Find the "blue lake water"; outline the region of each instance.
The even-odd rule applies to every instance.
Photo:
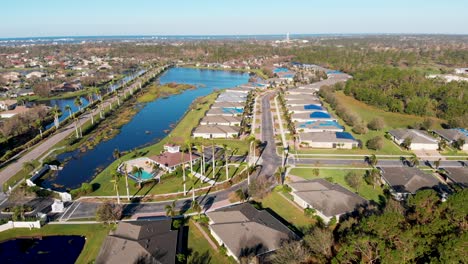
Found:
[[[31,239],[25,238],[8,240],[8,241],[0,243],[0,257],[1,263],[51,263],[73,264],[79,256],[85,243],[85,238],[81,236],[47,236],[40,239]]]
[[[60,123],[61,122],[70,116],[70,112],[64,109],[69,105],[72,113],[78,112],[79,108],[74,103],[75,98],[67,98],[65,99],[56,99],[45,101],[38,102],[41,104],[44,104],[51,107],[57,106],[62,112],[62,114],[59,118]],[[107,86],[105,88],[102,92],[105,93],[109,88],[113,91],[119,88],[126,83],[134,79],[139,76],[145,72],[144,69],[136,72],[129,74],[115,83]],[[82,107],[86,107],[90,102],[86,97],[81,97]],[[47,129],[51,128],[55,123],[51,122],[44,127]],[[96,99],[98,98],[93,98]]]
[[[137,106],[139,111],[132,120],[121,128],[120,133],[110,140],[99,143],[95,148],[84,153],[77,151],[62,154],[58,156],[59,161],[67,158],[71,158],[64,168],[53,177],[43,179],[41,185],[45,187],[60,190],[77,188],[84,182],[88,182],[94,177],[97,168],[104,168],[110,164],[113,160],[112,153],[115,148],[121,151],[131,150],[149,143],[155,143],[166,136],[165,130],[171,129],[171,124],[175,124],[184,114],[194,99],[198,97],[205,96],[211,93],[216,89],[221,89],[228,88],[247,83],[249,75],[245,73],[232,72],[183,68],[172,68],[160,77],[160,84],[173,82],[190,84],[199,86],[197,89],[189,90],[177,95],[171,96],[167,98],[162,98],[146,104]],[[63,187],[58,188],[53,186],[54,183]]]

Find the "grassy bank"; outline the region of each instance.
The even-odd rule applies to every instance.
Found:
[[[305,168],[293,168],[289,174],[297,176],[306,179],[311,179],[324,178],[332,180],[335,183],[337,183],[354,192],[357,192],[345,180],[346,175],[350,172],[353,171],[364,177],[365,170],[336,169],[319,169],[319,175],[315,176],[313,173],[313,169]],[[366,199],[370,200],[379,201],[379,196],[383,194],[383,190],[378,185],[374,190],[373,186],[368,184],[363,180],[362,185],[358,188],[357,193]]]
[[[82,251],[76,262],[85,264],[89,263],[93,263],[99,252],[101,246],[105,238],[110,230],[110,226],[98,224],[68,225],[53,225],[49,224],[40,229],[34,229],[30,230],[25,228],[23,229],[11,229],[0,233],[0,241],[3,241],[20,237],[35,237],[42,236],[65,235],[77,235],[86,237],[86,241]]]

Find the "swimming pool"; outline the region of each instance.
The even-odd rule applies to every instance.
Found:
[[[223,113],[241,114],[243,113],[243,109],[236,108],[232,107],[226,107],[222,108]]]
[[[137,181],[141,179],[143,181],[145,181],[153,179],[154,177],[153,173],[148,172],[144,170],[143,169],[141,176],[142,177],[138,177],[140,176],[138,173],[134,174],[130,174],[131,178],[132,178]]]

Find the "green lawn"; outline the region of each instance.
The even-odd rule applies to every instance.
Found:
[[[330,177],[333,178],[333,182],[337,183],[341,185],[354,192],[357,191],[349,186],[346,181],[345,177],[349,172],[354,171],[361,174],[364,178],[365,170],[336,169],[319,169],[319,176],[315,177],[312,172],[312,169],[306,168],[292,168],[289,174],[297,176],[305,179],[328,178]],[[373,200],[379,203],[379,195],[383,195],[383,189],[377,185],[375,191],[372,185],[369,185],[363,180],[362,186],[359,188],[358,193],[360,195],[364,198],[369,200]]]
[[[201,99],[198,104],[193,107],[187,113],[184,117],[171,132],[169,135],[156,144],[141,149],[137,155],[133,152],[127,154],[121,157],[120,161],[115,161],[95,177],[91,183],[99,187],[96,191],[90,194],[103,196],[108,195],[116,195],[111,182],[111,173],[115,171],[120,162],[136,158],[142,156],[149,156],[159,154],[163,149],[164,144],[171,143],[180,144],[184,147],[187,140],[191,140],[192,144],[202,144],[207,148],[212,146],[212,144],[219,145],[226,144],[231,148],[235,155],[243,154],[248,151],[248,141],[220,139],[212,140],[195,140],[191,138],[191,131],[198,125],[199,121],[217,97],[217,93],[213,93]],[[161,194],[171,192],[183,191],[182,181],[182,177],[173,177],[171,178],[162,178],[162,183],[154,186],[148,186],[139,191],[138,194]],[[119,189],[121,194],[125,191],[125,181],[121,180]],[[138,191],[131,180],[130,193],[134,194]],[[221,180],[225,179],[225,169],[219,170]],[[231,177],[235,169],[230,170]],[[189,180],[188,187],[191,184]]]
[[[192,255],[196,252],[200,255],[204,256],[204,263],[218,264],[233,263],[231,259],[226,256],[221,254],[218,250],[214,250],[209,243],[202,234],[198,228],[194,225],[192,221],[189,221],[188,243],[188,247]],[[217,243],[216,240],[212,242]]]
[[[261,203],[264,208],[269,208],[289,223],[298,229],[300,229],[315,224],[316,220],[305,216],[303,211],[298,208],[289,202],[286,197],[281,196],[279,192],[273,191],[266,198],[262,199]]]
[[[99,252],[103,242],[110,230],[110,226],[98,224],[68,225],[51,225],[49,224],[40,229],[11,229],[0,233],[0,241],[11,239],[17,237],[40,236],[63,235],[80,235],[86,237],[86,241],[82,252],[76,262],[85,264],[89,263],[93,263]]]

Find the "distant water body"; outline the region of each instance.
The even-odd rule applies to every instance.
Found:
[[[0,38],[0,46],[43,44],[67,44],[88,43],[111,42],[133,42],[156,41],[188,41],[211,40],[250,40],[248,39],[257,40],[284,40],[287,34],[273,34],[271,35],[153,35],[155,36],[147,35],[121,36],[84,36],[36,37],[10,38]],[[292,34],[288,37],[292,39],[334,36],[347,36],[351,34]]]

